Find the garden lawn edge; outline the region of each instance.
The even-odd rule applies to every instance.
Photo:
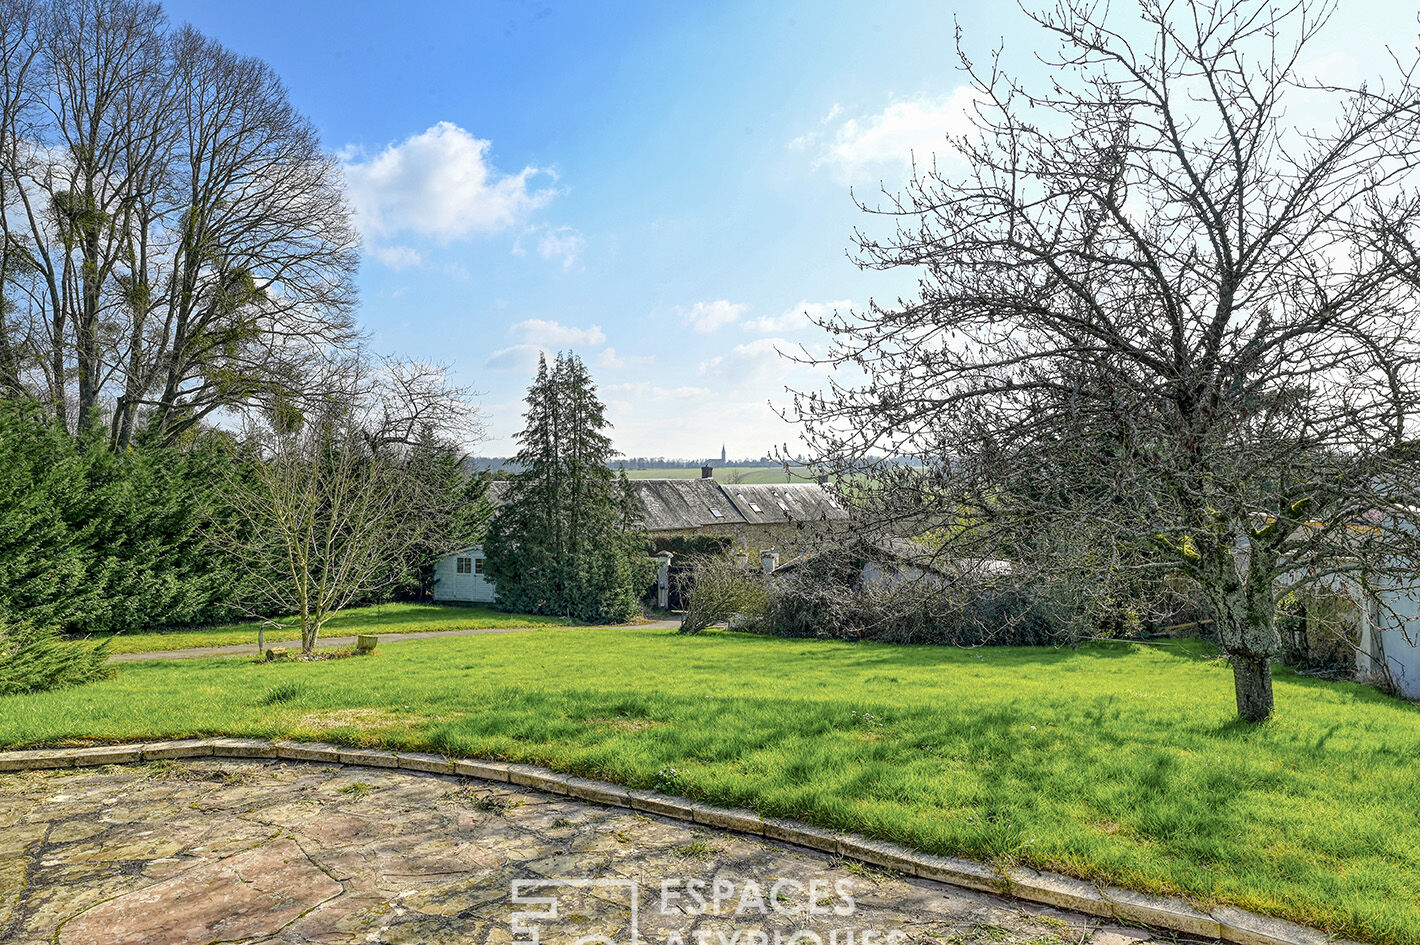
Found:
[[[1266,917],[1225,905],[1202,911],[1181,898],[1156,896],[1110,886],[1101,886],[1063,875],[1027,869],[1000,870],[975,861],[934,855],[852,834],[834,833],[790,820],[767,820],[752,811],[726,809],[652,791],[629,791],[620,785],[567,775],[539,766],[373,749],[352,750],[331,744],[259,739],[209,738],[0,752],[0,773],[127,764],[198,757],[346,764],[451,774],[513,783],[593,803],[626,807],[735,832],[767,837],[920,878],[1144,926],[1245,945],[1358,945],[1289,921]]]

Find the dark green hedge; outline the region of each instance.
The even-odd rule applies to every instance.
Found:
[[[178,446],[136,446],[115,456],[101,441],[75,437],[56,427],[44,411],[21,404],[0,403],[0,612],[21,615],[34,625],[72,631],[112,631],[179,623],[198,623],[231,618],[245,578],[223,567],[221,558],[210,553],[211,527],[220,510],[223,484],[231,473],[232,456],[213,434]]]

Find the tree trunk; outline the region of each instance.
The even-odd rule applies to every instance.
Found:
[[[80,273],[80,309],[75,320],[76,365],[78,376],[78,411],[76,432],[87,433],[98,412],[100,362],[99,345],[100,295],[102,261],[100,257],[100,236],[95,222],[85,220],[87,231],[81,244],[82,262]],[[95,200],[91,188],[87,195],[86,207],[95,206]]]
[[[1233,663],[1236,701],[1239,716],[1243,721],[1254,723],[1267,719],[1273,711],[1271,660],[1282,648],[1276,625],[1276,606],[1273,596],[1273,569],[1261,549],[1254,547],[1245,580],[1238,581],[1233,570],[1232,553],[1228,551],[1219,569],[1219,578],[1213,586],[1203,588],[1213,614],[1219,643]]]
[[[1265,657],[1234,655],[1232,659],[1235,683],[1237,709],[1240,717],[1245,721],[1254,723],[1266,720],[1272,714],[1274,702],[1270,660]]]
[[[308,596],[303,590],[299,592],[302,598],[300,607],[301,623],[302,655],[308,657],[314,654],[317,637],[319,630],[319,625],[314,614],[312,614]]]

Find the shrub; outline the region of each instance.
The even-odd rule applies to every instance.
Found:
[[[193,436],[178,447],[140,442],[117,456],[91,436],[73,438],[37,405],[0,400],[0,611],[24,614],[33,624],[74,632],[120,631],[150,626],[231,619],[237,591],[249,577],[212,553],[209,537],[233,465],[216,436]]]
[[[948,584],[939,578],[862,581],[862,559],[840,552],[822,552],[772,582],[757,630],[778,636],[966,646],[991,645],[1049,645],[1067,638],[1067,623],[1052,600],[1006,579],[962,577]]]
[[[42,628],[16,618],[0,615],[0,695],[35,692],[94,681],[108,676],[106,643],[93,644],[65,639],[56,628]]]
[[[683,578],[691,586],[680,630],[684,634],[695,634],[714,624],[737,617],[757,618],[764,611],[768,595],[765,578],[761,571],[742,567],[723,554],[698,557]]]
[[[654,579],[654,564],[647,558],[628,553],[623,542],[612,542],[578,559],[567,594],[566,614],[575,619],[592,623],[623,623],[633,619],[640,614],[641,588]]]

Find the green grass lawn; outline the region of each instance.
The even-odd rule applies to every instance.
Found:
[[[396,634],[425,631],[542,626],[566,626],[571,622],[561,618],[503,612],[489,607],[406,603],[389,603],[343,610],[328,621],[322,630],[322,637],[338,637],[363,633]],[[180,649],[198,647],[256,643],[258,623],[250,622],[224,626],[131,633],[97,634],[95,638],[110,639],[109,651],[116,654]],[[268,646],[281,640],[300,640],[299,621],[293,617],[280,622],[281,628],[266,627],[265,641]]]
[[[1260,728],[1237,725],[1228,666],[1181,646],[1106,645],[1070,650],[1011,648],[970,650],[784,640],[718,632],[685,639],[662,629],[556,629],[536,633],[404,642],[369,657],[332,662],[259,664],[243,659],[126,664],[112,680],[72,690],[0,698],[0,744],[16,747],[192,735],[281,736],[540,763],[556,769],[863,833],[937,852],[1041,867],[1148,891],[1182,893],[1205,905],[1223,901],[1371,942],[1418,945],[1420,930],[1420,710],[1362,686],[1322,682],[1279,671],[1276,719]]]

